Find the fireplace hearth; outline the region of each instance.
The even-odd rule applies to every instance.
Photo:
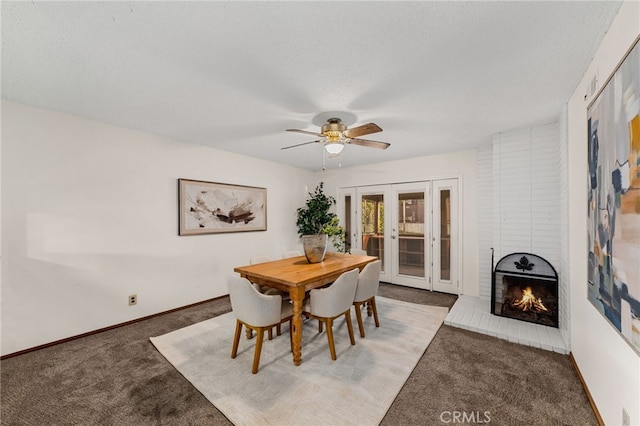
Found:
[[[493,272],[491,309],[493,314],[552,327],[558,327],[558,276],[551,264],[541,257],[530,253],[511,253],[500,260],[496,265]]]

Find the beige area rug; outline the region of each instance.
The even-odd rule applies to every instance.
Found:
[[[293,364],[289,344],[288,327],[283,327],[283,334],[269,341],[265,337],[259,370],[256,375],[251,374],[255,339],[247,340],[243,332],[237,358],[231,360],[230,355],[235,325],[233,313],[226,314],[150,339],[164,357],[235,425],[378,425],[382,419],[447,315],[448,308],[414,304],[381,297],[376,297],[381,328],[376,328],[372,317],[364,316],[366,337],[360,339],[354,313],[352,313],[356,345],[350,346],[345,319],[337,320],[334,327],[337,361],[331,361],[326,334],[317,332],[317,320],[305,321],[303,331],[302,362],[297,368]]]

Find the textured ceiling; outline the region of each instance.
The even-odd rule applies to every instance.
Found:
[[[340,159],[327,160],[327,167],[350,166],[467,149],[489,142],[494,133],[555,121],[579,82],[618,9],[621,2],[249,2],[2,2],[2,94],[3,98],[194,143],[315,170],[322,168],[322,148],[319,143],[282,151],[282,147],[313,140],[313,136],[285,132],[286,127],[317,131],[326,111],[340,111],[348,124],[378,123],[385,131],[364,137],[392,143],[387,151],[348,145]]]

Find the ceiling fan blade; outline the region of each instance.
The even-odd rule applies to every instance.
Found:
[[[356,145],[380,149],[387,149],[390,145],[390,143],[355,138],[351,138],[349,142],[348,143]]]
[[[348,138],[354,138],[360,136],[380,132],[384,130],[374,123],[369,123],[363,125],[352,128],[345,131],[342,133]]]
[[[323,142],[320,140],[315,140],[317,141],[312,141],[298,144],[285,147],[281,148],[281,150],[283,150],[287,149],[301,146],[309,144]]]
[[[317,136],[323,136],[322,134],[315,132],[308,131],[296,129],[286,129],[286,131],[293,132],[301,133],[306,134]]]

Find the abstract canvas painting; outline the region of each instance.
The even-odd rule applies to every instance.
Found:
[[[588,271],[588,299],[618,331],[636,352],[640,355],[640,45],[637,40],[588,108]]]
[[[179,205],[179,235],[192,235],[218,233],[252,231],[262,231],[267,230],[266,189],[262,188],[185,179],[178,179]]]

